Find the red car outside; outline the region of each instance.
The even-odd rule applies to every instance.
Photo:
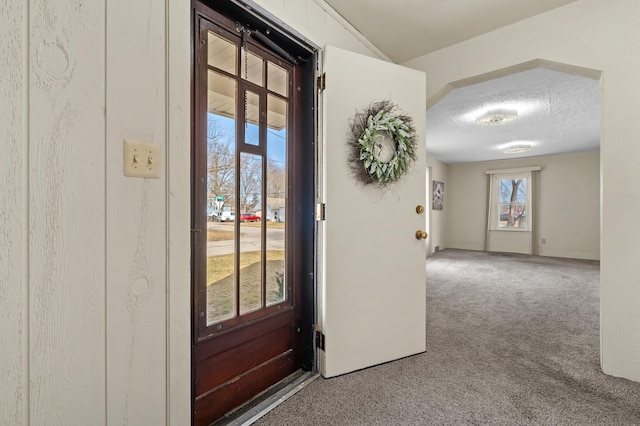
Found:
[[[243,222],[256,222],[260,221],[260,217],[254,214],[250,213],[241,213],[240,216],[240,221]]]

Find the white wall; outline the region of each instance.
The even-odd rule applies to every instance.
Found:
[[[537,211],[538,219],[537,244],[539,254],[544,256],[563,257],[582,259],[600,259],[600,153],[585,153],[583,154],[558,156],[541,158],[540,165],[544,168],[539,173],[538,204]]]
[[[637,81],[640,71],[640,55],[636,54],[640,41],[640,9],[636,0],[580,0],[562,7],[410,61],[405,64],[427,72],[427,99],[440,96],[449,83],[505,68],[539,58],[546,60],[603,71],[601,82],[601,183],[602,187],[601,262],[601,364],[605,373],[640,381],[640,283],[637,279],[638,270],[636,254],[640,252],[640,223],[637,219],[640,207],[640,194],[636,189],[640,183],[640,169],[636,164],[640,154],[640,121],[635,118],[640,91]]]
[[[538,254],[545,256],[562,257],[582,259],[600,259],[600,156],[598,152],[584,153],[484,162],[449,164],[450,190],[448,194],[449,220],[447,227],[448,247],[471,250],[484,250],[486,237],[488,188],[486,170],[504,169],[533,166],[542,166],[539,176],[539,185],[535,197],[537,201],[535,224],[536,228]],[[520,232],[504,232],[506,238],[513,236],[519,237]],[[530,249],[531,245],[528,241],[526,249]]]
[[[7,0],[0,3],[0,103],[3,107],[0,121],[0,271],[0,425],[49,424],[93,424],[189,424],[190,414],[190,198],[190,2],[182,0],[52,2],[44,0]],[[328,43],[374,55],[373,51],[329,15],[315,11],[316,1],[271,2],[270,7],[286,14],[287,24],[304,28],[318,45]],[[161,179],[126,178],[122,172],[122,144],[125,137],[159,144],[163,155]]]
[[[485,250],[485,241],[487,217],[487,177],[483,172],[489,168],[485,166],[473,166],[478,163],[449,164],[449,182],[445,192],[447,213],[446,234],[447,238],[446,242],[447,248],[474,250]]]
[[[430,228],[429,235],[430,243],[429,247],[431,251],[427,254],[431,256],[437,247],[441,250],[447,249],[447,242],[446,225],[450,214],[452,210],[448,199],[450,191],[449,184],[449,169],[448,165],[428,156],[427,158],[427,166],[431,167],[431,182],[427,182],[427,190],[428,194],[425,208],[429,210],[430,218]],[[444,205],[443,210],[432,210],[433,190],[432,181],[437,181],[445,183],[444,190]]]

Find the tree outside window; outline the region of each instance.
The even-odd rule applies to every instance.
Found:
[[[499,179],[498,206],[499,217],[498,220],[498,229],[511,228],[527,229],[527,178],[512,178],[510,179]]]

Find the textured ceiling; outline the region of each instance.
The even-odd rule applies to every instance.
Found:
[[[454,90],[427,111],[427,151],[432,157],[447,163],[479,161],[599,150],[599,84],[597,80],[542,68],[537,68]],[[505,109],[518,111],[518,119],[498,126],[482,126],[475,123],[476,119],[488,110]],[[501,152],[508,145],[522,145],[525,141],[533,146],[531,151],[523,154],[508,155]]]

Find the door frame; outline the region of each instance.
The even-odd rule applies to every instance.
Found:
[[[300,366],[303,371],[317,372],[317,364],[315,334],[315,325],[317,321],[317,248],[315,212],[317,173],[317,148],[318,144],[317,125],[317,113],[316,70],[319,48],[279,21],[251,1],[223,0],[191,0],[191,47],[195,46],[197,20],[203,10],[210,11],[241,22],[264,33],[268,30],[270,40],[296,57],[301,65],[301,108],[299,126],[302,143],[293,151],[293,160],[291,165],[301,177],[294,194],[296,213],[300,218],[297,222],[296,230],[291,230],[301,236],[301,245],[290,249],[300,252],[299,260],[292,275],[295,279],[300,280],[301,328]],[[193,284],[192,276],[191,293],[191,412],[193,417],[195,366],[196,362],[194,355],[195,342],[199,340],[198,330],[193,319],[197,309],[193,302],[197,290]],[[192,50],[191,61],[191,79],[192,141],[195,136],[195,128],[193,118],[196,114],[196,97],[197,83],[193,77],[196,65],[196,53]]]

